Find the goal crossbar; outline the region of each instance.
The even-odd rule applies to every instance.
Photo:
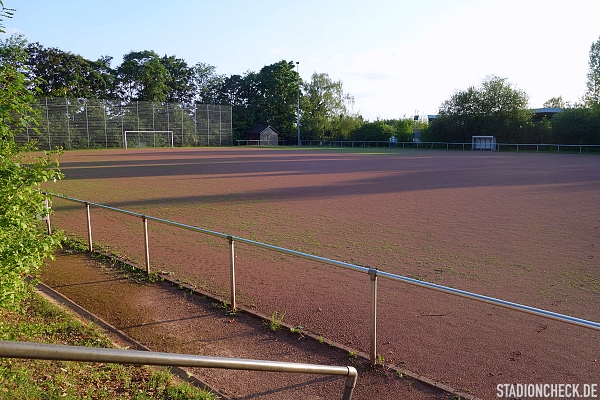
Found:
[[[174,147],[174,135],[173,131],[165,131],[145,130],[127,130],[123,132],[123,145],[124,149],[128,149],[128,140],[127,135],[130,134],[162,134],[166,133],[170,144],[170,147]]]

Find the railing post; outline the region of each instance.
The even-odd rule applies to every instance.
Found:
[[[85,202],[87,218],[88,239],[88,247],[90,252],[94,251],[93,250],[92,237],[91,223],[90,212],[90,207],[89,203]]]
[[[355,368],[353,367],[348,367],[348,376],[346,377],[344,390],[342,398],[342,400],[351,400],[356,383],[357,382],[358,374]]]
[[[150,260],[149,251],[148,230],[148,221],[146,216],[142,216],[143,223],[144,227],[144,232],[145,254],[145,262],[146,272],[149,276],[150,272]]]
[[[371,283],[371,315],[370,338],[370,361],[371,365],[375,365],[377,360],[377,342],[376,338],[377,326],[377,276],[377,269],[369,269],[368,273],[370,277]]]
[[[47,210],[48,210],[46,215],[45,215],[44,219],[46,222],[47,230],[47,234],[50,235],[51,235],[51,231],[50,212],[49,199],[44,199],[44,204]]]
[[[230,247],[230,296],[231,312],[236,311],[237,305],[236,306],[235,287],[235,260],[234,241],[232,236],[228,236],[228,239]]]

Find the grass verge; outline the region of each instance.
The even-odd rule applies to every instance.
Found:
[[[0,358],[0,398],[5,399],[165,399],[173,400],[194,399],[218,399],[215,395],[195,387],[171,374],[168,368],[111,364],[18,359]],[[20,311],[14,312],[0,310],[0,340],[19,341],[109,348],[113,346],[111,341],[91,323],[85,324],[40,296],[36,294],[24,303]]]

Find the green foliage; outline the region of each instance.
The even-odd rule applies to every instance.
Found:
[[[422,137],[423,141],[470,142],[473,135],[494,135],[499,142],[510,143],[523,143],[527,126],[531,121],[531,114],[528,110],[528,95],[523,91],[515,88],[504,78],[490,76],[485,79],[479,87],[470,87],[464,91],[458,91],[441,105],[438,117],[432,123]]]
[[[269,329],[274,332],[280,329],[281,328],[281,324],[285,316],[285,312],[283,313],[279,313],[279,312],[275,310],[272,314],[268,322]]]
[[[364,122],[360,115],[341,115],[334,117],[331,121],[331,140],[349,140],[352,132],[359,128]]]
[[[90,61],[78,55],[55,48],[44,48],[39,42],[26,45],[27,56],[26,63],[29,79],[36,82],[36,88],[41,96],[52,97],[93,98],[109,99],[113,97],[114,85],[114,71],[110,68],[111,57],[102,57],[96,61]]]
[[[384,120],[384,123],[393,127],[394,131],[393,134],[399,142],[407,141],[411,141],[412,139],[415,127],[415,120],[407,118],[401,118],[403,119]],[[420,129],[425,123],[417,122],[417,128]]]
[[[167,72],[166,84],[167,86],[166,101],[186,104],[190,104],[194,99],[194,69],[188,66],[185,60],[171,56],[165,56],[160,59],[160,63],[163,65]]]
[[[325,73],[314,73],[312,76],[310,82],[304,84],[304,93],[302,99],[302,115],[301,124],[303,132],[303,138],[308,139],[330,139],[338,134],[334,130],[334,120],[337,118],[342,118],[347,115],[346,103],[353,103],[353,98],[343,92],[343,85],[341,81],[334,81]]]
[[[297,73],[294,69],[294,62],[283,60],[276,63],[263,67],[258,74],[255,75],[251,87],[256,90],[256,97],[251,105],[256,108],[257,123],[267,124],[272,126],[283,134],[284,138],[291,139],[296,129],[298,91],[300,86],[300,79]]]
[[[167,83],[169,79],[169,72],[166,67],[162,64],[159,56],[153,51],[133,51],[123,56],[123,63],[117,68],[116,75],[118,92],[122,98],[126,100],[157,101],[161,102],[166,100],[169,87]]]
[[[193,85],[195,92],[194,102],[203,103],[210,103],[217,104],[215,93],[217,88],[221,85],[225,78],[225,75],[217,75],[215,67],[201,62],[192,67],[193,73]]]
[[[213,394],[192,386],[186,382],[180,382],[165,368],[160,368],[103,363],[89,363],[18,359],[0,358],[0,397],[15,399],[133,399],[216,399]],[[106,348],[113,347],[110,339],[97,330],[93,323],[83,324],[68,313],[57,308],[46,300],[36,295],[23,302],[19,313],[0,310],[0,340],[9,340]]]
[[[19,68],[20,54],[19,49],[13,49],[11,55],[13,62],[3,62],[0,66],[0,225],[0,307],[10,309],[18,306],[21,300],[31,294],[33,283],[26,280],[29,275],[36,275],[44,259],[52,255],[55,248],[59,243],[59,234],[45,235],[40,219],[51,211],[44,203],[45,196],[39,192],[40,183],[60,179],[62,174],[56,169],[58,163],[56,158],[59,152],[53,152],[35,155],[31,152],[36,150],[34,143],[19,144],[14,141],[14,129],[22,126],[31,121],[32,109],[29,105],[34,96],[28,89],[28,81]]]
[[[12,18],[14,11],[14,9],[7,8],[3,5],[3,1],[1,0],[0,1],[0,33],[4,33],[4,26],[2,23],[3,19],[8,18]]]
[[[233,127],[236,139],[243,139],[246,132],[256,125],[271,125],[282,134],[280,139],[293,140],[296,130],[298,91],[301,84],[300,77],[294,69],[294,62],[283,60],[264,67],[257,73],[250,70],[243,75],[233,75],[219,81],[215,79],[216,85],[212,86],[215,92],[213,96],[214,103],[231,104],[233,108]]]
[[[543,105],[544,108],[565,108],[567,107],[567,103],[563,100],[562,96],[558,96],[560,97],[553,97],[546,101]]]
[[[350,136],[351,141],[352,140],[379,141],[388,141],[395,134],[395,130],[393,126],[387,124],[383,121],[377,121],[373,122],[369,122],[364,124],[357,129],[352,132]]]
[[[591,108],[600,108],[600,38],[591,45],[589,56],[589,70],[587,76],[587,83],[586,81],[587,90],[584,96],[585,105]]]
[[[573,108],[564,110],[560,113],[556,114],[552,119],[552,130],[554,143],[559,144],[600,144],[600,108]]]

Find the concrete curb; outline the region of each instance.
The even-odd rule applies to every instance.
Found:
[[[116,347],[127,347],[135,350],[150,351],[154,351],[120,330],[61,294],[41,282],[36,285],[36,292],[59,307],[70,311],[83,321],[91,322],[97,325],[110,336]],[[181,367],[174,366],[169,368],[173,374],[193,385],[204,389],[216,394],[222,399],[228,400],[230,399],[204,382],[200,380]]]
[[[461,391],[417,373],[391,364],[384,364],[381,367],[391,370],[408,377],[433,388],[446,392],[454,398],[468,400],[482,400],[471,394]],[[213,300],[220,303],[228,301],[213,294],[197,288],[191,285],[172,278],[169,274],[157,274],[162,280],[187,291]],[[352,352],[362,359],[368,362],[370,358],[368,354],[356,350],[344,345],[300,329],[298,333],[313,340],[324,343],[330,346],[341,350],[348,353]],[[94,253],[134,269],[145,272],[140,266],[127,260],[104,251],[94,249]],[[237,309],[268,323],[270,317],[245,306],[238,306]],[[297,328],[282,321],[281,326],[287,329],[295,329]]]

